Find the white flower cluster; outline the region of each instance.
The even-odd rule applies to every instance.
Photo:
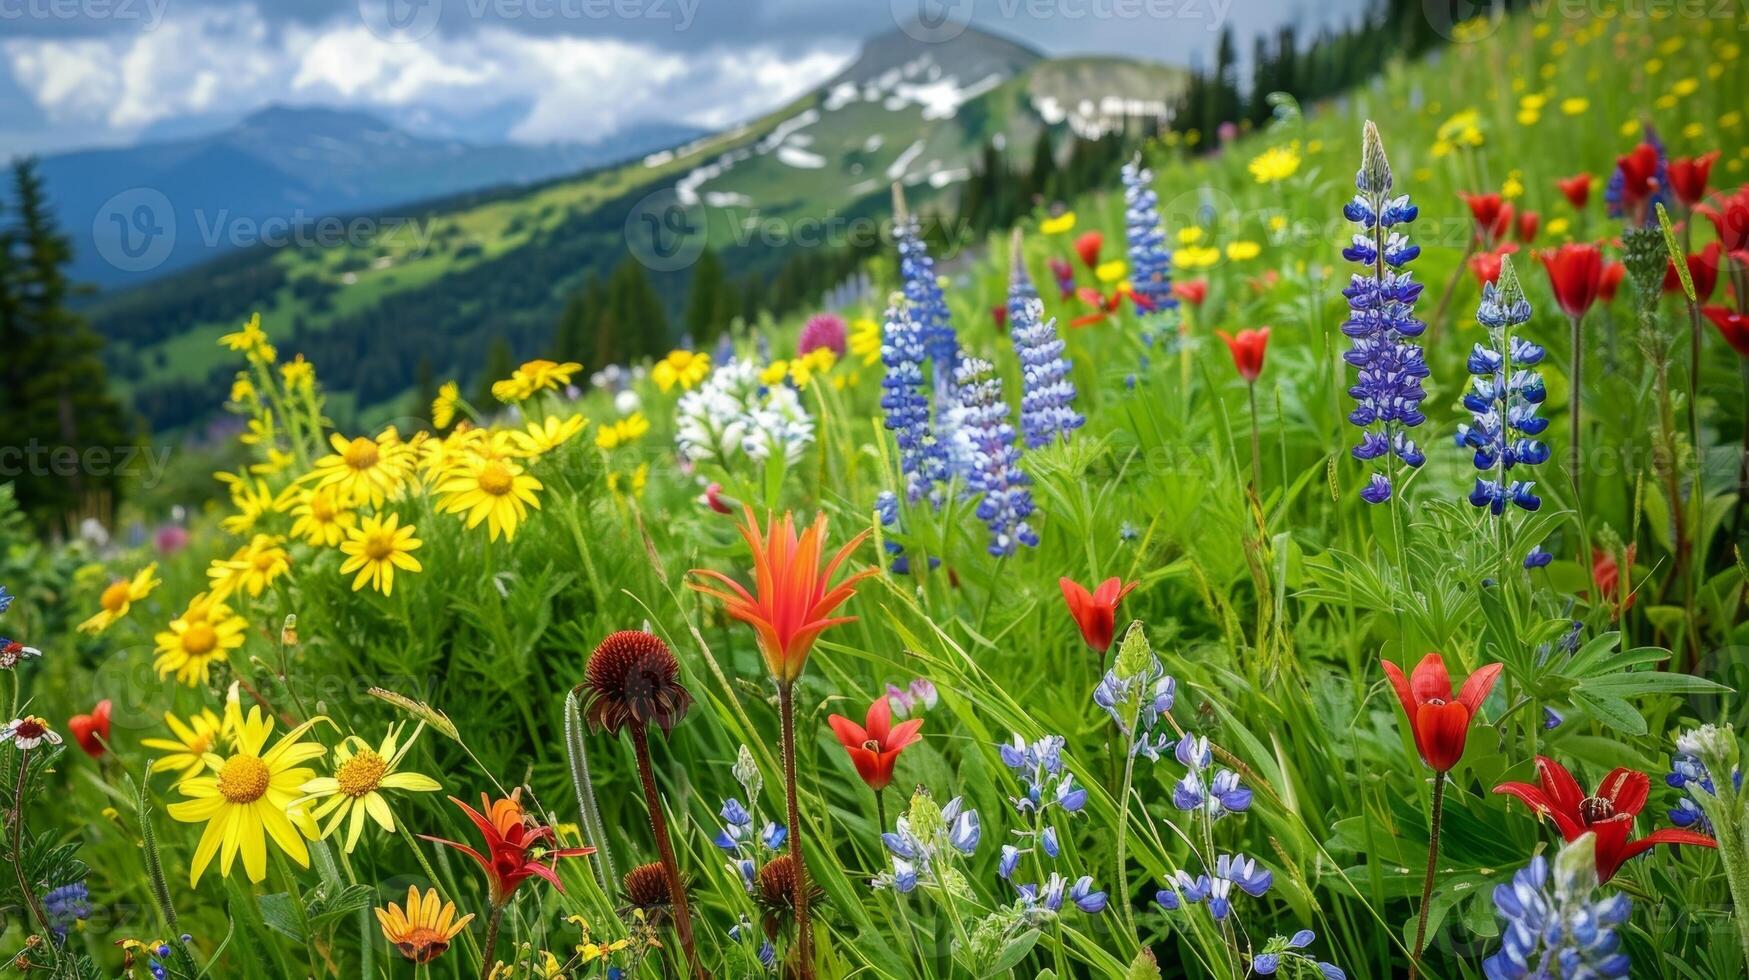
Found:
[[[727,467],[741,453],[760,462],[780,453],[787,464],[797,463],[814,438],[814,424],[795,392],[787,383],[766,387],[759,382],[759,368],[749,359],[738,358],[715,369],[700,386],[679,398],[676,443],[681,456],[693,463],[714,463]]]

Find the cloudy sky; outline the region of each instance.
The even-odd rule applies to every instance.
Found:
[[[903,24],[924,35],[950,33],[967,21],[1054,54],[1112,53],[1185,64],[1210,56],[1218,29],[1230,25],[1241,39],[1289,19],[1310,30],[1363,9],[1366,0],[0,0],[0,157],[141,140],[212,128],[271,103],[337,106],[373,110],[413,131],[489,140],[594,142],[632,124],[663,121],[712,129],[760,113],[821,83],[854,57],[860,40]]]

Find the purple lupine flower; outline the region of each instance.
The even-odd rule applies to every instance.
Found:
[[[1631,964],[1615,928],[1625,923],[1631,910],[1630,900],[1620,892],[1598,897],[1594,835],[1588,833],[1563,847],[1555,859],[1552,890],[1549,861],[1539,854],[1509,882],[1497,885],[1492,896],[1501,919],[1501,949],[1483,961],[1483,972],[1491,980],[1554,976],[1606,979],[1629,976]]]
[[[958,345],[947,305],[917,219],[907,211],[901,187],[896,183],[893,188],[895,224],[894,233],[900,260],[899,270],[905,296],[919,325],[922,345],[933,365],[937,408],[944,407],[958,357]]]
[[[1014,773],[1025,795],[1011,800],[1018,813],[1026,814],[1040,812],[1052,805],[1060,806],[1065,812],[1076,813],[1086,806],[1088,792],[1076,784],[1073,775],[1065,769],[1061,753],[1066,740],[1062,736],[1049,735],[1029,744],[1016,734],[1012,736],[1012,741],[998,746],[1003,764]]]
[[[1124,188],[1126,234],[1133,301],[1144,314],[1176,309],[1178,301],[1172,294],[1170,275],[1172,257],[1158,211],[1157,193],[1152,189],[1153,173],[1142,165],[1139,154],[1121,168],[1121,177]]]
[[[1169,911],[1177,911],[1185,906],[1203,901],[1207,897],[1210,883],[1206,875],[1193,877],[1181,869],[1175,872],[1156,893],[1156,902]]]
[[[1028,488],[1032,480],[1019,467],[1020,454],[1015,445],[1015,434],[1008,420],[1009,408],[1002,398],[1000,382],[988,360],[966,357],[956,371],[957,398],[952,413],[952,430],[964,461],[968,493],[982,496],[975,512],[984,521],[990,532],[989,554],[1000,558],[1014,554],[1020,545],[1037,546],[1039,540],[1028,521],[1035,508]]]
[[[1531,547],[1523,562],[1523,567],[1528,570],[1545,567],[1552,563],[1554,556],[1539,545]]]
[[[1411,341],[1425,330],[1425,324],[1413,316],[1413,307],[1423,288],[1404,268],[1421,252],[1396,227],[1413,223],[1419,212],[1406,195],[1391,198],[1393,179],[1376,126],[1369,120],[1365,127],[1362,162],[1356,178],[1357,193],[1344,209],[1344,216],[1361,227],[1343,253],[1346,259],[1369,267],[1367,274],[1355,273],[1344,290],[1351,312],[1341,329],[1353,342],[1344,359],[1359,370],[1349,393],[1358,404],[1348,418],[1365,432],[1351,454],[1362,462],[1394,457],[1414,469],[1426,458],[1406,432],[1426,420],[1419,406],[1425,397],[1421,382],[1429,373],[1420,347]],[[1375,505],[1390,499],[1393,487],[1388,472],[1374,472],[1360,496]]]
[[[1095,890],[1091,876],[1083,875],[1072,883],[1060,873],[1053,871],[1042,884],[1023,884],[1017,890],[1021,904],[1054,913],[1061,912],[1065,899],[1087,914],[1095,914],[1103,910],[1107,903],[1107,893]]]
[[[1231,912],[1231,892],[1235,886],[1252,897],[1261,897],[1271,886],[1273,879],[1272,872],[1257,867],[1255,859],[1243,855],[1223,854],[1217,858],[1214,873],[1209,876],[1208,897],[1207,901],[1210,912],[1216,921],[1223,921]]]
[[[78,923],[89,919],[92,911],[89,901],[89,895],[86,885],[80,881],[50,889],[42,898],[41,906],[53,938],[57,945],[65,942],[68,934]]]
[[[926,356],[922,328],[910,303],[901,297],[896,297],[886,313],[881,355],[885,367],[882,388],[881,406],[885,414],[885,427],[895,433],[907,500],[914,504],[928,496],[934,501],[938,484],[946,479],[946,454],[930,428],[930,406],[922,366]]]
[[[1066,440],[1071,432],[1085,424],[1085,418],[1072,407],[1078,391],[1068,377],[1072,364],[1063,358],[1064,342],[1057,334],[1054,319],[1045,319],[1042,304],[1021,260],[1018,233],[1015,245],[1008,303],[1010,314],[1010,336],[1022,373],[1021,426],[1026,446],[1035,449],[1048,445],[1059,438]]]
[[[1539,509],[1542,501],[1533,493],[1534,481],[1507,480],[1515,466],[1534,466],[1549,459],[1549,447],[1533,437],[1546,429],[1549,420],[1536,414],[1547,395],[1542,378],[1533,368],[1545,357],[1544,349],[1511,331],[1530,320],[1532,312],[1509,258],[1504,256],[1497,282],[1485,284],[1476,319],[1487,331],[1487,343],[1476,343],[1467,361],[1473,382],[1462,403],[1472,414],[1473,424],[1459,424],[1455,438],[1459,447],[1473,449],[1473,466],[1489,476],[1479,476],[1469,499],[1475,506],[1488,508],[1495,516],[1501,516],[1510,502],[1529,512]]]
[[[1316,960],[1302,951],[1310,946],[1317,938],[1311,929],[1301,929],[1291,937],[1273,937],[1265,944],[1264,951],[1255,956],[1252,962],[1252,968],[1255,973],[1267,976],[1276,974],[1284,961],[1298,961],[1302,965],[1310,965],[1319,973],[1323,980],[1346,980],[1345,972],[1332,964]],[[1289,974],[1296,976],[1301,975],[1299,971],[1290,968]]]
[[[1676,806],[1667,812],[1671,820],[1676,826],[1715,836],[1715,830],[1693,794],[1696,789],[1710,795],[1716,795],[1716,788],[1710,771],[1698,756],[1688,752],[1678,751],[1672,755],[1671,770],[1665,777],[1667,785],[1683,793]],[[1741,770],[1733,768],[1732,780],[1736,789],[1741,790],[1743,779]]]

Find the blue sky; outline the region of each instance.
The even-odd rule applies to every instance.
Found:
[[[0,156],[129,142],[218,124],[272,103],[369,109],[415,132],[530,142],[595,142],[627,126],[656,121],[715,128],[758,114],[819,84],[853,58],[861,39],[919,19],[947,30],[967,21],[1054,54],[1108,53],[1182,64],[1210,56],[1219,28],[1230,25],[1241,39],[1289,19],[1311,30],[1362,10],[1364,0],[0,0]]]

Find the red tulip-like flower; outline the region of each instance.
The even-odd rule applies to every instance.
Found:
[[[1709,320],[1713,323],[1727,343],[1742,357],[1749,358],[1749,315],[1739,313],[1722,307],[1706,307],[1702,311]]]
[[[1451,680],[1441,654],[1430,651],[1416,667],[1411,677],[1405,677],[1401,669],[1389,661],[1381,662],[1408,719],[1418,751],[1425,762],[1437,772],[1448,772],[1463,756],[1470,726],[1481,705],[1493,688],[1503,668],[1499,663],[1488,664],[1478,669],[1467,678],[1457,698],[1453,698]]]
[[[1686,256],[1686,264],[1696,292],[1697,302],[1704,304],[1709,300],[1716,286],[1721,262],[1721,248],[1715,241],[1702,250]],[[1662,290],[1668,294],[1681,292],[1681,281],[1673,260],[1668,260]]]
[[[1557,186],[1573,208],[1582,210],[1588,202],[1593,176],[1583,172],[1568,178],[1556,180]]]
[[[1716,848],[1716,841],[1700,833],[1678,829],[1661,829],[1637,840],[1630,840],[1636,818],[1648,799],[1650,780],[1646,774],[1623,768],[1614,769],[1603,780],[1594,796],[1585,796],[1575,778],[1555,760],[1539,755],[1536,759],[1539,785],[1511,782],[1494,787],[1494,793],[1516,796],[1540,815],[1551,818],[1568,843],[1589,832],[1595,835],[1597,872],[1600,882],[1608,882],[1625,862],[1659,844],[1688,844]]]
[[[1605,264],[1600,277],[1598,295],[1606,303],[1613,302],[1619,288],[1625,277],[1625,265],[1617,260]]]
[[[790,512],[763,530],[750,507],[743,505],[745,521],[739,528],[753,555],[755,589],[751,592],[727,576],[714,570],[694,569],[692,574],[720,581],[724,589],[694,581],[687,584],[696,591],[723,601],[729,615],[755,628],[768,669],[780,684],[790,684],[801,674],[816,638],[831,626],[854,621],[854,617],[831,617],[832,611],[855,594],[856,584],[879,570],[871,568],[850,575],[834,587],[830,582],[840,566],[869,535],[868,529],[856,535],[820,567],[825,548],[826,516],[821,512],[812,525],[798,535]]]
[[[1515,235],[1518,240],[1526,244],[1533,243],[1538,233],[1540,226],[1540,213],[1526,209],[1518,214],[1515,226]]]
[[[721,514],[729,514],[733,512],[728,499],[724,494],[724,489],[720,483],[712,482],[706,488],[702,496],[703,502],[712,510]]]
[[[1077,238],[1074,243],[1074,248],[1082,262],[1087,268],[1092,269],[1098,266],[1103,243],[1103,234],[1097,231],[1088,231]]]
[[[1642,142],[1627,154],[1618,158],[1617,168],[1622,181],[1621,205],[1624,212],[1637,224],[1644,222],[1646,203],[1662,188],[1658,178],[1659,156],[1657,148],[1648,142]]]
[[[1119,602],[1140,583],[1123,584],[1119,577],[1111,577],[1100,583],[1092,593],[1068,577],[1059,578],[1059,584],[1070,612],[1076,622],[1087,645],[1102,654],[1109,650],[1115,631],[1115,614]]]
[[[92,758],[101,758],[106,752],[110,740],[112,701],[105,699],[98,702],[89,714],[77,714],[69,719],[67,726],[69,732],[82,750]]]
[[[525,813],[520,805],[520,786],[508,797],[492,801],[485,793],[481,794],[483,814],[453,796],[449,800],[462,810],[479,831],[485,843],[484,853],[464,844],[428,835],[420,835],[422,839],[454,848],[477,862],[486,874],[491,905],[502,906],[523,882],[532,877],[544,878],[562,893],[563,887],[555,871],[558,859],[587,855],[595,852],[593,847],[559,848],[552,828],[540,824]]]
[[[1512,225],[1514,208],[1505,202],[1499,193],[1479,194],[1459,193],[1471,211],[1477,230],[1485,245],[1492,243],[1505,235]]]
[[[1685,206],[1692,208],[1702,200],[1706,195],[1711,168],[1722,154],[1716,150],[1696,157],[1672,159],[1669,164],[1668,174],[1671,187],[1677,197]]]
[[[1568,243],[1551,250],[1537,253],[1548,274],[1558,305],[1570,318],[1582,318],[1598,297],[1603,267],[1602,253],[1595,244]]]
[[[1497,282],[1502,270],[1504,256],[1518,252],[1517,243],[1506,243],[1494,249],[1480,252],[1470,257],[1469,267],[1478,282],[1478,286]]]
[[[1006,305],[997,305],[991,308],[991,313],[994,324],[998,331],[1002,331],[1006,329],[1008,318],[1008,310]]]
[[[1199,308],[1205,303],[1208,294],[1209,284],[1205,278],[1175,282],[1172,287],[1172,295],[1176,298],[1193,306]]]
[[[1593,548],[1592,565],[1592,579],[1598,594],[1612,609],[1612,619],[1619,619],[1622,613],[1633,606],[1637,596],[1630,587],[1624,601],[1620,599],[1621,572],[1624,565],[1630,574],[1634,563],[1637,544],[1630,544],[1623,550],[1621,562],[1612,551]]]
[[[924,720],[920,718],[905,721],[896,726],[891,725],[891,707],[885,695],[874,700],[867,710],[864,725],[859,725],[842,715],[832,714],[828,720],[835,734],[848,753],[860,776],[870,789],[878,793],[891,784],[895,762],[902,750],[920,740],[919,732]]]
[[[1736,253],[1749,248],[1749,185],[1744,185],[1732,194],[1716,199],[1714,203],[1697,207],[1696,211],[1709,219],[1715,228],[1718,239],[1726,252]]]
[[[1259,329],[1243,329],[1235,336],[1218,329],[1216,334],[1228,345],[1236,370],[1247,383],[1254,383],[1262,372],[1270,328],[1266,326]]]

